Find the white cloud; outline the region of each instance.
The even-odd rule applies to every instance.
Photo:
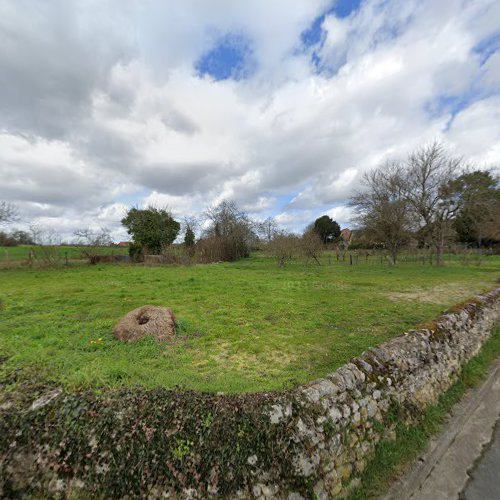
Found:
[[[185,217],[199,213],[204,210],[205,207],[201,198],[194,198],[191,196],[180,196],[161,193],[154,191],[143,199],[141,205],[145,207],[152,206],[169,209],[168,210],[176,217],[180,220]]]
[[[452,145],[457,152],[464,155],[468,159],[476,165],[480,167],[487,167],[491,166],[500,167],[500,96],[495,96],[480,101],[473,104],[456,115],[451,125],[447,136]],[[478,145],[483,145],[479,150]]]
[[[0,198],[19,203],[27,218],[56,226],[67,235],[73,228],[103,223],[120,235],[120,211],[132,203],[168,205],[179,217],[203,210],[206,205],[231,197],[249,211],[263,216],[273,214],[286,226],[297,231],[323,213],[332,213],[347,225],[350,211],[344,206],[363,172],[394,156],[399,157],[426,141],[440,138],[457,152],[483,165],[500,164],[498,52],[484,63],[478,47],[498,29],[500,6],[495,0],[434,2],[428,1],[365,0],[361,10],[342,20],[328,14],[322,25],[324,36],[316,47],[302,47],[300,35],[331,3],[325,0],[235,2],[231,0],[167,2],[157,0],[77,4],[60,0],[42,6],[33,0],[24,0],[0,6],[0,82],[4,91],[0,101]],[[196,74],[195,63],[215,44],[219,36],[229,33],[243,33],[251,44],[257,70],[247,80],[216,80]],[[464,109],[453,109],[449,102],[462,101]],[[315,50],[318,65],[310,60]]]
[[[334,220],[338,222],[341,228],[341,229],[345,227],[349,226],[354,216],[354,213],[351,207],[345,206],[338,206],[326,212],[326,215],[328,215]]]
[[[484,82],[488,89],[494,90],[500,88],[500,52],[496,52],[487,60],[484,66]]]

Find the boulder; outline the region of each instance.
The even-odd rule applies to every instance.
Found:
[[[176,333],[176,322],[175,317],[171,309],[164,307],[150,305],[146,305],[131,311],[122,318],[115,326],[113,330],[114,336],[119,340],[127,342],[133,342],[141,339],[146,336],[151,336],[158,341],[165,341],[174,337]]]

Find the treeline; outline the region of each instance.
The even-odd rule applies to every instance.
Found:
[[[235,261],[248,256],[251,250],[256,247],[261,239],[271,241],[278,230],[276,222],[272,219],[259,222],[251,219],[247,213],[240,209],[235,202],[226,200],[209,208],[198,217],[193,216],[184,218],[181,222],[177,221],[167,209],[152,206],[142,209],[132,207],[121,221],[133,239],[129,247],[131,260],[138,262],[143,261],[149,256],[157,256],[157,261],[170,263],[175,262],[195,261],[204,263],[222,261]],[[181,237],[183,244],[174,244]],[[198,232],[199,238],[195,238]]]
[[[400,249],[410,246],[433,249],[436,263],[442,265],[446,246],[452,242],[472,244],[479,247],[496,243],[500,240],[500,198],[499,179],[491,171],[474,169],[464,163],[463,159],[451,156],[438,142],[412,152],[404,161],[389,162],[364,175],[364,189],[358,192],[351,198],[350,205],[355,209],[357,225],[357,246],[379,245],[388,250],[395,265]]]
[[[251,251],[266,248],[277,258],[282,266],[289,256],[301,254],[307,259],[312,259],[319,263],[318,257],[324,249],[323,245],[337,240],[340,234],[340,226],[328,216],[320,217],[306,229],[302,236],[290,234],[281,229],[275,219],[271,217],[261,220],[253,219],[233,201],[225,200],[218,204],[207,208],[202,214],[177,221],[167,208],[151,206],[144,208],[131,207],[121,221],[133,240],[128,245],[129,256],[132,262],[187,263],[206,263],[222,261],[235,261],[249,256]],[[52,263],[59,255],[57,247],[72,243],[63,243],[60,237],[55,231],[43,229],[32,223],[29,232],[15,230],[9,233],[0,233],[0,246],[31,245],[39,247],[37,252],[31,251],[30,255],[43,255],[46,261]],[[107,262],[110,256],[103,252],[103,247],[113,246],[110,230],[103,228],[96,229],[85,228],[73,232],[73,245],[77,245],[81,253],[90,263]],[[10,205],[8,213],[13,214],[14,207]],[[16,219],[11,218],[2,222],[10,222]],[[283,252],[284,245],[289,247]],[[45,258],[48,254],[54,258]]]
[[[450,155],[441,144],[436,142],[412,152],[405,160],[388,162],[365,174],[362,189],[350,198],[350,206],[354,209],[356,226],[353,248],[377,248],[387,251],[394,265],[402,248],[420,248],[432,250],[437,265],[443,265],[445,249],[452,243],[462,243],[479,247],[500,242],[500,199],[499,178],[490,171],[475,169],[467,165],[463,159]],[[284,266],[287,261],[297,256],[320,263],[319,257],[326,247],[332,248],[338,253],[347,250],[353,241],[351,230],[341,230],[340,226],[327,215],[322,216],[308,226],[302,235],[286,233],[272,217],[262,221],[254,221],[232,201],[224,201],[206,210],[199,218],[187,218],[180,222],[176,221],[167,210],[151,207],[144,209],[132,208],[122,222],[134,239],[130,249],[132,258],[137,261],[144,260],[146,254],[162,255],[165,262],[181,262],[188,259],[200,262],[233,261],[249,256],[250,250],[263,247],[276,258],[278,265]],[[172,245],[180,231],[184,231],[183,245]]]
[[[340,237],[340,229],[339,224],[326,215],[319,218],[306,228],[301,236],[289,233],[280,228],[276,220],[270,217],[263,220],[254,220],[233,201],[225,200],[214,206],[210,207],[198,217],[189,217],[180,222],[175,220],[167,209],[150,206],[144,209],[132,208],[121,221],[133,239],[129,247],[130,257],[135,262],[148,261],[162,263],[184,263],[193,262],[206,263],[222,261],[235,261],[249,256],[251,251],[265,249],[275,257],[280,266],[293,257],[301,255],[307,260],[313,260],[319,264],[319,258],[326,244],[338,242]],[[182,244],[174,243],[180,236],[183,240]],[[196,239],[196,232],[201,236]]]
[[[0,230],[0,246],[11,247],[22,245],[34,245],[35,243],[32,237],[28,232],[20,230],[14,230],[8,233]]]
[[[18,230],[13,230],[10,232],[0,231],[0,246],[5,246],[10,247],[20,245],[30,245],[34,243],[32,235],[24,231]],[[0,226],[9,224],[19,220],[19,214],[16,206],[3,200],[0,204]]]
[[[453,157],[437,142],[410,153],[405,160],[388,162],[364,175],[363,188],[352,196],[349,202],[355,213],[356,228],[354,232],[348,229],[341,230],[339,224],[326,214],[309,224],[301,235],[285,232],[272,217],[262,220],[253,219],[233,201],[226,200],[208,208],[200,215],[176,220],[168,209],[160,207],[130,208],[121,221],[131,237],[128,254],[133,262],[154,261],[161,263],[205,263],[221,261],[235,261],[248,256],[252,250],[264,249],[275,258],[279,267],[298,255],[319,265],[321,254],[328,248],[344,254],[348,248],[380,249],[388,253],[393,264],[397,263],[398,255],[403,248],[427,249],[435,254],[434,261],[439,265],[443,264],[445,250],[451,243],[461,243],[480,247],[500,243],[500,196],[499,179],[492,171],[475,169],[469,166],[460,158]],[[32,224],[29,233],[24,231],[0,232],[0,246],[44,244],[49,245],[61,244],[60,237],[53,231],[44,231]],[[109,230],[102,228],[98,230],[84,229],[74,232],[75,241],[92,264],[98,262],[102,247],[113,245]],[[16,207],[5,202],[0,202],[0,224],[11,223],[18,219]]]

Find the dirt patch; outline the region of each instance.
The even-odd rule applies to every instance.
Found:
[[[172,311],[168,308],[149,305],[145,305],[130,312],[121,319],[113,329],[114,336],[121,341],[130,342],[139,340],[146,336],[151,336],[158,341],[164,341],[175,337],[176,331],[176,326],[175,317]]]
[[[414,288],[410,290],[401,292],[392,292],[385,294],[389,299],[395,301],[412,301],[426,303],[434,303],[443,304],[453,302],[457,302],[478,293],[478,289],[461,284],[452,283],[452,284],[439,285],[428,289],[420,288]]]

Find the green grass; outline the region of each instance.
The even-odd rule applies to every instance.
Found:
[[[372,498],[378,498],[403,471],[410,461],[416,459],[418,455],[427,445],[430,437],[441,431],[451,409],[463,396],[466,390],[476,385],[484,379],[492,362],[500,356],[500,327],[497,327],[478,355],[467,364],[462,371],[457,381],[440,399],[438,404],[428,407],[413,426],[398,425],[396,429],[396,440],[391,442],[385,441],[378,444],[376,450],[375,455],[368,465],[361,477],[361,485],[349,495],[349,500],[364,500]]]
[[[279,389],[321,377],[365,350],[436,316],[448,307],[477,293],[492,288],[498,274],[500,261],[499,257],[488,257],[481,266],[462,267],[457,263],[441,268],[412,264],[392,268],[385,265],[305,265],[297,261],[280,270],[273,260],[261,254],[240,262],[186,267],[157,267],[104,265],[35,270],[13,269],[0,271],[0,355],[9,358],[0,368],[6,375],[19,367],[70,388],[119,386],[174,387],[213,391],[236,392]],[[113,338],[112,327],[124,313],[145,304],[172,306],[180,324],[180,336],[174,343],[158,344],[148,338],[135,344],[123,344]]]
[[[40,248],[45,248],[51,255],[54,251],[63,260],[66,256],[70,259],[78,259],[85,258],[82,252],[83,247],[68,245],[63,245],[51,247],[42,247],[26,245],[21,245],[13,247],[8,247],[0,246],[0,262],[17,261],[28,260],[30,250],[32,250],[37,254],[44,255]],[[128,255],[128,248],[120,247],[101,247],[98,254],[105,255]]]

